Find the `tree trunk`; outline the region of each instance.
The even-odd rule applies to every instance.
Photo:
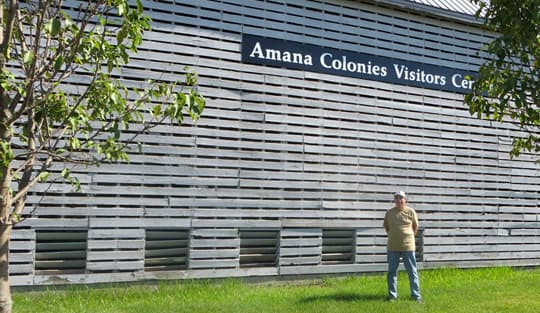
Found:
[[[12,226],[8,224],[9,210],[11,206],[9,199],[10,193],[9,189],[10,183],[9,170],[9,166],[4,164],[0,168],[0,313],[12,313],[12,303],[8,272],[9,258],[9,244]],[[9,48],[8,41],[9,38],[5,38],[5,26],[8,26],[9,20],[6,21],[4,14],[4,1],[0,0],[0,70],[4,71],[8,55]],[[2,87],[0,87],[0,140],[10,142],[9,129],[10,125],[6,125],[9,99]],[[14,0],[12,4],[16,3]]]
[[[5,166],[0,166],[0,313],[12,313],[12,301],[9,280],[9,273],[8,269],[9,263],[9,245],[12,227],[10,219],[10,210],[12,206],[10,185],[11,181],[10,169],[9,165]],[[11,139],[9,133],[6,128],[0,125],[0,138],[4,141],[10,142]],[[0,120],[2,120],[2,112],[0,112]]]
[[[9,255],[9,244],[12,227],[13,226],[4,224],[0,226],[0,313],[12,313],[12,302],[8,271]]]
[[[12,227],[10,219],[10,209],[12,206],[10,185],[11,179],[9,166],[5,167],[0,167],[0,313],[12,313],[12,302],[9,279],[9,273],[8,269],[9,263],[9,245]],[[4,138],[10,139],[6,134],[5,129],[0,128],[0,136],[4,141]]]

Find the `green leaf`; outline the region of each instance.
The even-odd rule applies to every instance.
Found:
[[[113,104],[116,105],[120,103],[121,103],[121,96],[117,93],[115,92],[110,95],[110,98]]]
[[[123,16],[125,15],[127,10],[127,6],[125,2],[124,1],[120,1],[120,2],[117,6],[118,14],[119,16]]]
[[[117,45],[121,45],[124,41],[128,34],[128,31],[126,27],[123,27],[118,31],[117,36]]]
[[[13,212],[10,214],[11,220],[14,223],[19,223],[21,220],[22,219],[21,215],[15,212]]]
[[[50,175],[50,173],[48,172],[41,172],[38,176],[38,180],[41,182],[46,182],[48,179]]]
[[[137,0],[136,3],[137,8],[137,12],[142,13],[143,13],[144,9],[142,4],[140,0]]]
[[[52,28],[51,35],[54,36],[58,35],[61,31],[61,24],[60,20],[59,20],[55,18],[55,19],[52,20]]]
[[[80,180],[77,178],[73,178],[71,181],[72,185],[74,185],[75,189],[76,192],[80,192],[81,191]]]
[[[67,179],[71,177],[71,172],[69,168],[64,168],[61,173],[61,176],[65,179]]]
[[[29,50],[23,54],[23,60],[24,64],[28,64],[34,61],[35,57],[33,51]]]
[[[71,137],[69,140],[69,146],[74,150],[79,150],[81,148],[81,144],[78,138],[74,137]]]
[[[12,149],[11,148],[10,142],[2,140],[0,143],[0,168],[5,168],[9,166],[14,157],[14,154]]]
[[[45,31],[52,37],[57,36],[61,31],[62,27],[61,22],[60,20],[56,18],[51,18],[53,19],[49,20],[45,26]]]
[[[159,117],[162,113],[162,109],[160,105],[157,105],[153,107],[151,112],[154,117]]]
[[[64,57],[61,55],[60,55],[55,59],[54,64],[54,68],[57,72],[61,70],[64,63]]]

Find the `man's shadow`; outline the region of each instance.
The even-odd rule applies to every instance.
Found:
[[[302,303],[309,303],[319,301],[338,301],[344,302],[367,301],[383,301],[387,298],[385,296],[376,294],[371,294],[349,293],[335,293],[333,294],[305,297],[299,300]]]

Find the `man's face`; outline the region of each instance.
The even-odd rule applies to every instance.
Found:
[[[394,198],[395,206],[400,209],[402,209],[404,208],[407,201],[408,200],[404,197],[400,196],[395,196]]]

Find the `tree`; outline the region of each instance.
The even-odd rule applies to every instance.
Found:
[[[540,0],[507,1],[503,0],[470,0],[479,6],[476,16],[483,19],[485,28],[498,34],[485,48],[487,58],[480,68],[471,93],[465,96],[465,102],[469,107],[471,113],[479,118],[502,122],[514,122],[524,134],[513,137],[513,145],[510,155],[515,158],[525,151],[540,153]]]
[[[38,183],[52,180],[57,176],[77,184],[76,180],[70,174],[68,164],[98,165],[104,162],[127,161],[129,148],[135,143],[137,135],[161,123],[181,123],[185,114],[189,114],[194,121],[199,118],[206,100],[196,91],[197,74],[187,71],[184,82],[140,82],[137,87],[118,80],[119,68],[127,64],[142,42],[143,32],[150,29],[150,18],[145,15],[140,1],[116,0],[73,1],[51,0],[0,0],[0,105],[0,312],[11,312],[11,297],[8,276],[8,261],[9,241],[12,228],[21,219],[27,193]],[[52,164],[60,164],[64,169],[61,173],[52,171]]]

